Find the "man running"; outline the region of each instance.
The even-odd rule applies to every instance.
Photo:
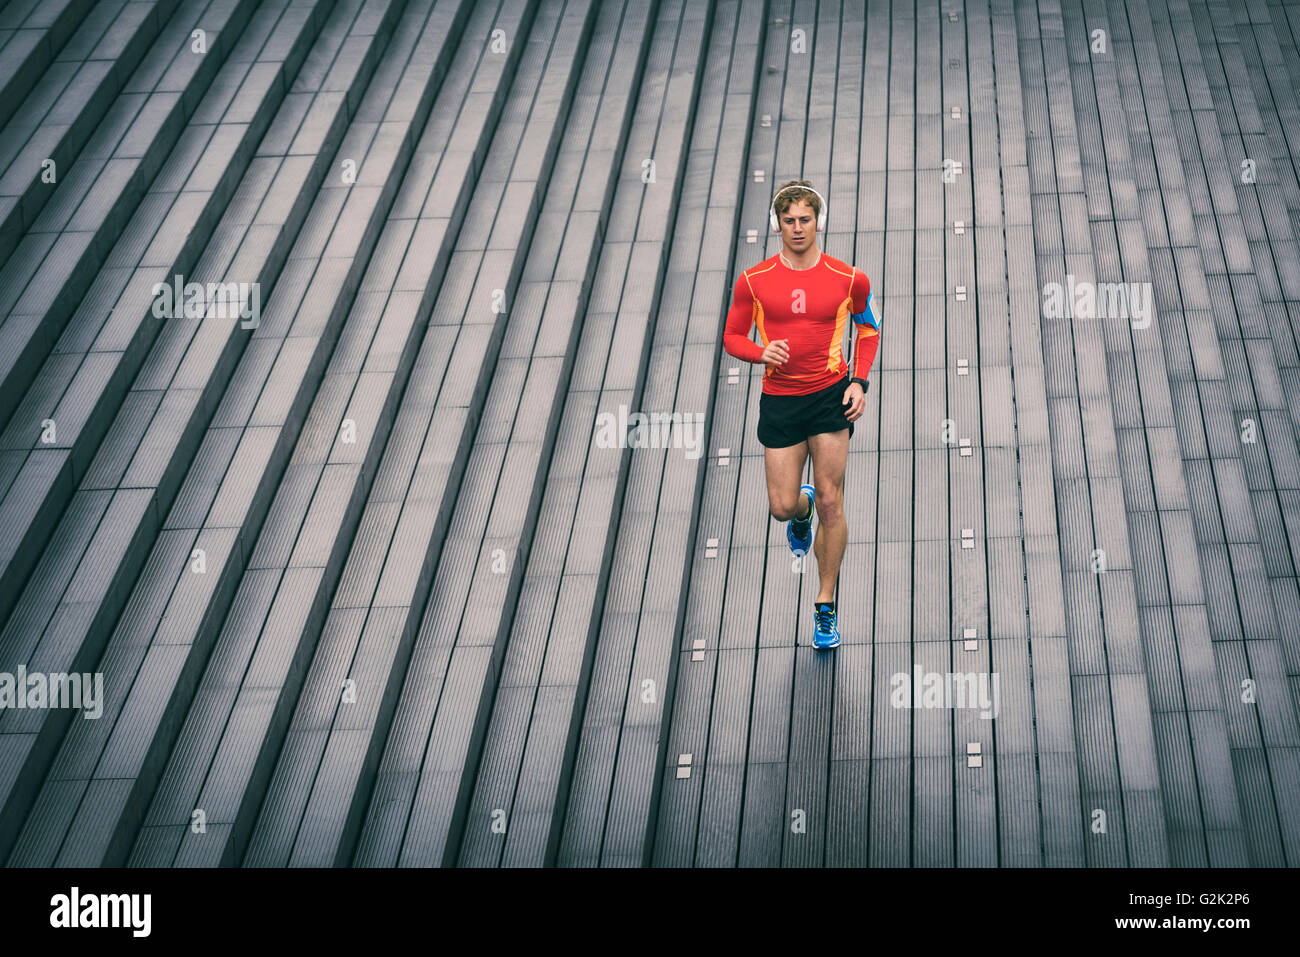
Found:
[[[814,547],[821,582],[815,604],[814,648],[834,648],[841,643],[835,607],[835,588],[847,540],[847,524],[843,507],[844,478],[853,423],[864,413],[868,375],[879,346],[879,323],[870,310],[870,282],[863,272],[819,251],[816,233],[825,229],[826,214],[822,198],[805,179],[782,184],[769,208],[771,229],[782,234],[783,251],[743,272],[736,283],[724,333],[724,348],[730,355],[754,363],[766,363],[757,431],[764,448],[770,514],[779,521],[788,521],[787,538],[794,555],[803,556],[810,550],[814,501],[820,519]],[[849,318],[857,328],[851,376],[841,349]],[[813,485],[799,485],[809,452],[813,461]],[[757,326],[762,346],[749,339],[751,326]]]

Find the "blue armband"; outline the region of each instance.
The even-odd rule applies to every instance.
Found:
[[[873,314],[871,308],[871,301],[874,291],[869,292],[867,301],[862,312],[851,314],[852,320],[859,325],[868,325],[879,333],[879,321]]]

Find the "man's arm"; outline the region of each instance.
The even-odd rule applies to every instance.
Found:
[[[842,404],[849,406],[845,414],[850,423],[861,417],[865,409],[865,394],[869,384],[867,377],[879,347],[879,324],[870,307],[871,291],[869,279],[862,271],[855,268],[850,290],[852,317],[856,330],[852,379],[845,392]],[[856,393],[852,392],[855,386],[860,390]]]
[[[871,306],[872,293],[868,277],[860,269],[855,269],[852,292],[852,316],[856,329],[852,378],[861,381],[865,392],[867,378],[878,351],[880,336],[880,321],[874,316]]]
[[[733,293],[733,301],[727,316],[724,333],[724,348],[727,353],[740,359],[753,363],[761,361],[765,348],[749,338],[750,329],[753,325],[753,297],[748,282],[742,274],[736,282]]]

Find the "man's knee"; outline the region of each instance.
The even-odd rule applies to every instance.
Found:
[[[843,505],[841,490],[839,486],[831,488],[817,488],[816,493],[816,506],[819,519],[823,524],[837,521],[842,514]]]
[[[769,511],[773,518],[779,521],[788,521],[796,518],[801,519],[808,518],[810,513],[806,512],[806,496],[801,489],[797,488],[793,491],[785,494],[777,494],[769,489]]]
[[[801,496],[790,499],[770,499],[769,510],[773,518],[779,521],[788,521],[796,516],[796,511],[803,511],[799,506]]]

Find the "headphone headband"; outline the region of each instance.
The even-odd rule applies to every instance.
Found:
[[[821,231],[825,230],[827,203],[823,196],[816,190],[810,186],[792,184],[777,191],[772,200],[769,211],[771,229],[773,233],[781,232],[777,213],[775,207],[775,200],[785,191],[793,189],[805,189],[817,196],[821,203],[821,209],[817,216],[816,230]]]

